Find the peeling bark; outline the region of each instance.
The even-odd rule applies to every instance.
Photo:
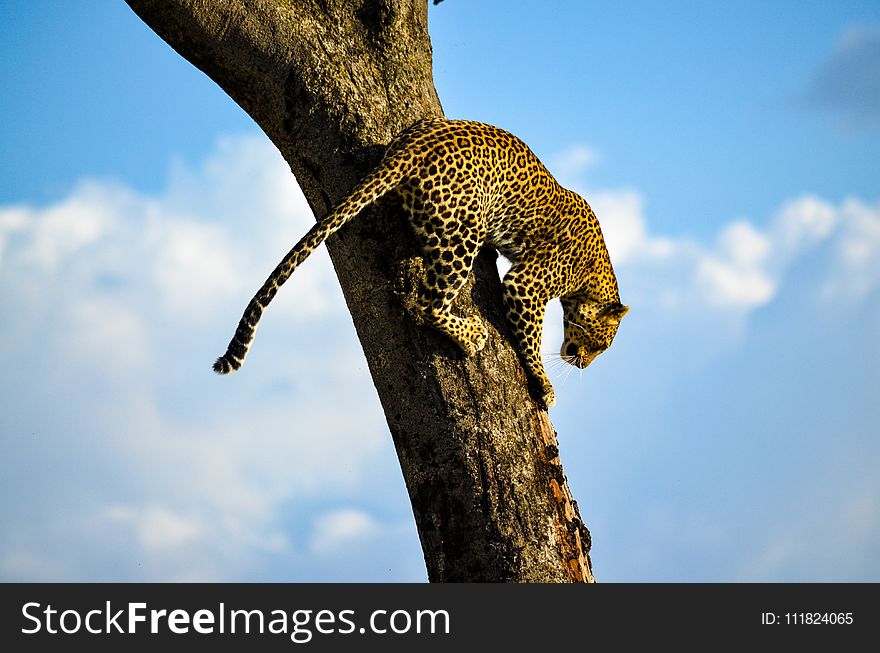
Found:
[[[408,490],[431,581],[594,582],[589,557],[590,537],[568,488],[559,457],[556,435],[546,413],[538,408],[528,392],[525,374],[507,339],[493,252],[483,252],[455,309],[463,315],[478,310],[491,322],[489,340],[483,352],[469,359],[440,334],[407,318],[395,289],[408,282],[400,262],[419,253],[398,206],[391,204],[370,209],[326,242],[386,416]],[[283,154],[317,217],[325,214],[378,160],[391,137],[421,117],[443,115],[433,83],[427,0],[126,0],[139,17],[182,56],[220,85],[258,124]]]

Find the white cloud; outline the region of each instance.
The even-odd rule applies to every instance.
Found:
[[[144,316],[129,308],[100,297],[92,297],[65,307],[70,312],[61,315],[67,326],[65,342],[71,360],[83,365],[94,365],[97,361],[108,373],[121,374],[132,374],[148,364],[147,356],[150,348]]]
[[[764,264],[770,252],[771,245],[767,237],[759,232],[749,223],[745,221],[735,221],[727,226],[721,233],[719,237],[719,248],[722,253],[735,264],[747,266]]]
[[[0,209],[0,266],[2,266],[4,254],[8,241],[12,236],[16,232],[26,228],[31,218],[31,212],[25,207],[20,207],[13,206]]]
[[[613,263],[628,281],[622,292],[633,292],[639,301],[681,310],[701,308],[742,315],[773,300],[792,265],[806,256],[821,243],[831,243],[838,254],[826,287],[826,292],[863,296],[880,284],[880,205],[869,205],[857,199],[849,199],[836,206],[814,196],[805,196],[786,202],[762,230],[744,219],[733,220],[722,228],[714,242],[703,243],[687,238],[671,238],[651,234],[648,229],[643,198],[634,190],[595,192],[590,199],[599,217]],[[665,282],[662,289],[656,287],[657,278]]]
[[[380,524],[370,516],[361,510],[349,508],[336,510],[322,515],[316,520],[310,542],[310,550],[317,555],[334,555],[348,547],[375,536],[381,532]]]
[[[838,222],[837,212],[831,204],[815,196],[808,195],[786,202],[774,218],[773,227],[774,235],[781,248],[784,255],[789,256],[814,244],[828,237]]]
[[[822,290],[824,298],[846,298],[852,300],[860,300],[880,286],[880,203],[872,206],[855,199],[849,199],[843,202],[838,212],[840,224],[840,233],[836,244],[837,264]]]
[[[597,163],[600,158],[596,150],[581,144],[577,144],[572,146],[554,158],[552,168],[553,172],[563,185],[567,185],[571,183],[575,183],[586,170]]]
[[[644,200],[638,192],[633,190],[623,190],[619,191],[600,191],[588,197],[591,206],[600,218],[603,234],[610,253],[615,264],[623,264],[639,253],[644,255],[652,243],[648,240],[646,223],[644,216]]]
[[[697,277],[698,286],[702,287],[708,304],[724,309],[749,309],[766,304],[773,296],[776,288],[774,283],[760,270],[754,267],[732,264],[708,255],[698,264]]]
[[[101,569],[118,569],[110,579],[236,579],[270,558],[308,567],[308,537],[283,526],[284,507],[332,499],[367,500],[368,471],[392,477],[395,490],[377,489],[405,501],[405,490],[377,400],[355,336],[328,256],[319,250],[281,291],[267,314],[247,366],[232,377],[216,377],[209,366],[226,345],[248,300],[277,262],[315,220],[283,159],[263,138],[224,138],[210,157],[196,169],[177,163],[166,191],[151,197],[105,182],[82,182],[68,196],[45,208],[0,206],[0,336],[16,345],[0,351],[0,363],[20,371],[4,398],[5,424],[51,439],[59,473],[45,480],[55,495],[35,504],[31,520],[4,520],[15,538],[0,539],[0,572],[6,578],[95,579],[92,556],[102,558]],[[40,439],[3,441],[3,465],[44,464]],[[338,410],[339,396],[347,397],[345,411]],[[31,575],[38,566],[52,573]]]
[[[133,526],[136,533],[139,544],[146,553],[166,553],[192,542],[202,534],[203,529],[197,520],[180,515],[162,506],[150,506],[142,508],[136,508],[120,505],[114,505],[107,508],[105,514],[109,521]]]
[[[720,308],[749,309],[765,304],[772,298],[776,290],[776,283],[770,278],[767,269],[772,247],[768,238],[746,221],[734,221],[720,233],[715,251],[703,253],[697,265],[696,274],[698,287],[702,288],[709,304]]]
[[[104,237],[112,227],[114,218],[127,203],[128,195],[115,189],[88,183],[80,186],[76,194],[64,202],[38,212],[30,212],[28,223],[31,228],[30,241],[22,255],[23,259],[54,273],[63,261],[76,254],[82,249]]]
[[[223,300],[233,296],[244,287],[242,269],[244,258],[237,252],[229,238],[228,231],[217,225],[200,223],[195,221],[158,219],[150,226],[146,237],[154,248],[152,273],[161,296],[169,313],[185,312],[190,316],[210,316]]]

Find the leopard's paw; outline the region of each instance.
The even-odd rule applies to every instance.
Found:
[[[473,356],[484,348],[488,338],[488,330],[482,319],[477,316],[473,316],[466,319],[466,327],[465,332],[458,341],[461,348],[467,356]]]
[[[555,392],[551,384],[547,384],[542,387],[539,402],[545,410],[546,410],[554,406],[556,402]]]

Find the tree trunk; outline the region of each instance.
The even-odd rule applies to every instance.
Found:
[[[409,320],[395,289],[410,282],[400,262],[419,253],[399,207],[387,204],[368,209],[327,243],[393,437],[411,501],[430,581],[469,581],[592,582],[589,534],[568,489],[558,454],[556,435],[547,416],[532,400],[521,365],[507,339],[494,252],[484,251],[455,309],[464,315],[478,310],[491,322],[488,344],[477,356],[468,359],[443,335]],[[221,86],[258,124],[284,155],[317,217],[325,214],[379,159],[390,138],[420,118],[443,115],[433,83],[426,0],[126,0],[139,17],[179,53]]]

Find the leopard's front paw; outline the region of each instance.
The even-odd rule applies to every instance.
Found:
[[[473,316],[468,319],[469,325],[472,331],[473,335],[470,343],[472,348],[470,355],[472,355],[480,351],[484,348],[488,338],[489,332],[483,320],[477,316]]]
[[[488,330],[481,318],[477,316],[471,316],[464,321],[466,325],[464,331],[456,339],[466,356],[473,356],[484,348],[488,337]]]
[[[556,402],[554,389],[550,384],[542,385],[539,403],[546,410],[554,406]]]
[[[475,315],[467,318],[461,318],[459,322],[460,327],[450,334],[466,356],[472,356],[483,349],[489,336],[489,330],[480,318]]]

